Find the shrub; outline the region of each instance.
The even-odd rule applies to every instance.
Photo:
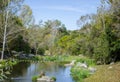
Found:
[[[78,81],[82,81],[83,79],[88,77],[90,75],[88,70],[86,69],[84,69],[80,68],[82,69],[72,68],[71,70],[71,74],[73,78],[74,79],[78,82]]]
[[[33,76],[32,78],[32,82],[37,82],[37,78],[40,76]]]
[[[51,80],[56,81],[56,77],[51,77]]]
[[[84,58],[80,58],[82,59],[77,59],[77,62],[85,63],[84,62],[88,64],[88,66],[94,66],[95,65],[95,61],[92,59]]]

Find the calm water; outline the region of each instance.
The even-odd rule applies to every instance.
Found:
[[[70,71],[71,67],[66,67],[62,66],[58,63],[49,62],[45,63],[24,63],[22,62],[13,67],[12,73],[11,74],[9,80],[5,81],[6,82],[32,82],[31,77],[32,79],[32,76],[41,74],[39,73],[43,71],[44,71],[47,76],[51,76],[52,78],[52,76],[56,77],[57,81],[56,79],[56,82],[74,82],[71,76],[70,75]]]

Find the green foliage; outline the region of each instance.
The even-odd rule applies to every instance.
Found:
[[[65,53],[71,55],[79,55],[80,53],[80,44],[78,43],[78,39],[79,35],[77,31],[73,31],[73,33],[72,31],[70,35],[66,35],[60,38],[57,43],[58,44],[58,48],[59,46],[61,50],[61,53]]]
[[[89,66],[95,66],[95,60],[94,59],[84,58],[79,58],[79,60],[78,58],[76,62],[80,62],[85,63]]]
[[[79,37],[76,38],[79,38],[78,42],[74,41],[77,43],[79,43],[80,47],[79,45],[80,49],[79,50],[81,54],[94,58],[97,61],[101,61],[101,63],[110,63],[111,61],[115,61],[120,60],[120,56],[118,56],[120,52],[119,42],[120,34],[119,26],[120,20],[119,21],[120,15],[120,14],[118,6],[120,6],[120,4],[119,0],[114,1],[112,0],[107,2],[104,0],[104,1],[98,9],[98,11],[96,15],[83,16],[77,21],[83,24],[81,29],[79,31],[80,35],[80,39]],[[91,22],[87,23],[85,23],[89,20]],[[91,19],[86,19],[88,17]],[[71,49],[74,50],[74,49],[75,48]],[[106,4],[104,4],[105,2]]]
[[[51,77],[51,80],[56,81],[56,77]]]
[[[88,70],[87,69],[77,68],[72,68],[71,70],[71,74],[73,78],[74,78],[76,82],[82,82],[83,80],[84,79],[88,77],[90,75]]]
[[[37,61],[41,60],[42,62],[42,58],[39,57],[39,56],[35,56],[33,57],[29,60]]]
[[[44,56],[43,59],[43,61],[61,61],[62,59],[61,60],[60,56]]]
[[[47,62],[51,61],[52,62],[61,62],[61,65],[65,65],[63,64],[71,62],[71,60],[77,60],[78,62],[81,61],[79,62],[86,61],[88,63],[92,63],[90,64],[94,63],[94,60],[89,60],[88,58],[76,56],[71,56],[67,55],[69,56],[65,55],[58,55],[48,56],[44,56],[36,55],[38,56],[34,56],[30,61],[34,60],[33,61]],[[29,61],[29,59],[27,60],[23,60],[25,61]]]
[[[6,76],[10,74],[10,69],[11,71],[12,66],[17,64],[17,61],[16,60],[12,61],[14,60],[2,60],[4,61],[0,61],[0,81],[3,81],[9,77]]]
[[[32,82],[37,82],[37,79],[40,77],[36,75],[37,76],[33,76],[32,78]]]
[[[14,60],[2,60],[4,61],[0,61],[0,68],[6,68],[6,69],[11,67],[16,64],[17,64],[17,61],[16,60],[12,61]]]
[[[9,21],[7,27],[7,37],[6,41],[7,45],[5,46],[5,50],[9,50],[12,51],[12,50],[20,52],[23,51],[26,53],[31,53],[33,48],[34,54],[45,55],[45,51],[46,51],[50,52],[47,54],[52,55],[63,55],[61,54],[70,55],[79,55],[81,54],[93,58],[97,61],[101,61],[103,63],[109,63],[112,61],[116,61],[120,60],[120,28],[119,30],[120,22],[120,10],[119,5],[120,7],[120,1],[118,0],[103,0],[100,6],[99,6],[96,14],[92,14],[79,17],[81,18],[77,21],[78,26],[81,26],[81,29],[72,31],[68,31],[65,26],[65,25],[60,22],[62,21],[56,20],[49,20],[45,22],[44,23],[40,21],[40,24],[34,24],[34,21],[31,8],[30,7],[26,5],[22,5],[22,0],[6,0],[4,1],[5,3],[1,0],[0,11],[1,12],[0,17],[0,28],[1,26],[0,33],[1,37],[0,38],[0,50],[2,50],[2,41],[5,23],[4,16],[4,11],[8,11],[6,10],[7,8],[6,7],[10,6],[10,10],[11,10],[9,14],[10,16],[8,20]],[[65,58],[60,58],[60,56],[55,56],[51,57],[47,56],[45,57],[35,57],[33,58],[34,60],[51,61],[63,60]],[[18,10],[18,13],[21,6],[21,11],[20,16],[17,16],[16,13]],[[8,5],[7,1],[16,7],[11,7],[11,5]],[[21,32],[21,28],[23,29]]]
[[[44,55],[45,51],[45,49],[43,48],[39,48],[37,53],[41,55]]]
[[[12,41],[9,45],[10,49],[18,52],[23,51],[26,53],[30,53],[30,47],[28,43],[29,42],[27,42],[23,40],[23,36],[21,35],[20,34],[17,38]],[[14,44],[15,44],[15,45],[14,46]]]
[[[73,80],[74,78],[76,82],[83,82],[83,78],[84,79],[90,76],[90,71],[86,68],[79,67],[78,68],[77,63],[71,68],[71,74],[73,78]],[[76,63],[77,62],[86,63],[88,67],[91,66],[95,66],[95,61],[93,59],[85,58],[81,58],[77,59]]]
[[[94,48],[95,48],[94,51],[94,56],[97,61],[101,61],[103,63],[107,62],[106,59],[109,55],[109,45],[108,41],[105,36],[104,33],[102,36],[102,33],[99,39],[98,37],[98,42]]]

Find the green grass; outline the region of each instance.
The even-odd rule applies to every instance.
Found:
[[[54,55],[52,56],[35,56],[34,60],[35,59],[37,59],[39,61],[44,61],[42,62],[48,61],[61,62],[71,62],[73,60],[79,60],[86,57],[81,56],[73,56],[59,55]]]
[[[64,61],[67,61],[78,60],[86,58],[87,57],[79,56],[64,56]]]
[[[96,65],[94,59],[84,58],[79,58],[79,60],[78,58],[76,62],[86,63],[88,66],[95,66]]]

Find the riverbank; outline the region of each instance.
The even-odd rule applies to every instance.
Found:
[[[2,80],[7,79],[7,75],[10,75],[11,74],[10,71],[12,67],[18,63],[18,60],[14,60],[8,59],[9,60],[4,60],[0,61],[0,81],[4,81]]]
[[[89,59],[84,59],[83,57],[82,61],[80,60],[76,62],[76,64],[72,67],[71,72],[71,74],[73,78],[76,82],[120,82],[120,77],[119,79],[120,75],[120,62],[113,63],[105,65],[95,65],[95,62],[93,60]],[[88,68],[83,67],[85,68],[83,68],[77,67],[77,62],[83,62],[81,61],[87,62],[86,63],[88,67]],[[89,70],[89,67],[95,68],[95,72],[93,69],[94,73],[91,74]]]
[[[71,62],[73,60],[78,60],[78,61],[83,59],[83,60],[87,58],[83,56],[73,56],[59,55],[54,55],[52,56],[36,56],[32,59],[33,61],[46,62]]]
[[[5,67],[11,66],[11,67],[17,63],[18,61],[20,62],[24,61],[23,62],[25,61],[33,63],[32,62],[34,61],[35,63],[37,59],[37,62],[46,62],[46,64],[50,62],[57,62],[55,63],[59,62],[59,64],[57,65],[62,66],[67,63],[68,65],[71,61],[75,60],[75,64],[71,67],[71,71],[70,72],[72,73],[70,73],[73,78],[75,81],[76,82],[95,82],[93,81],[98,82],[120,82],[120,69],[119,71],[120,67],[120,62],[114,63],[107,65],[96,65],[94,60],[83,56],[66,56],[60,55],[62,56],[35,56],[34,60],[14,60],[16,61],[10,60],[11,61],[7,60],[6,60],[2,62],[0,62],[0,66],[1,64],[0,68],[2,67],[3,69],[3,65]],[[90,68],[96,69],[94,70],[96,71],[92,70],[95,73],[90,73],[89,67]],[[9,74],[9,71],[6,71],[4,72]],[[36,66],[40,64],[35,64],[35,66]],[[83,67],[80,67],[82,63]],[[41,64],[40,65],[41,67]]]
[[[83,82],[84,79],[89,77],[90,75],[95,73],[96,71],[95,65],[95,61],[91,59],[87,58],[84,58],[77,60],[75,64],[71,69],[71,74],[73,78],[75,81],[76,82]]]
[[[97,70],[96,73],[85,79],[84,78],[84,82],[120,82],[120,62],[117,62],[117,63],[106,65],[98,65],[96,66]]]

